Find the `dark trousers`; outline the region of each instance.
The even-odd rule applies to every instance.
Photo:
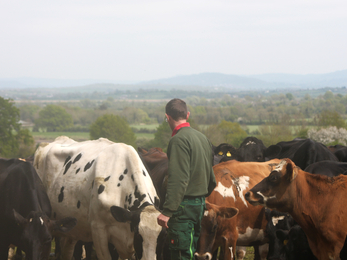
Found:
[[[205,198],[203,195],[202,197],[190,198],[185,198],[180,205],[178,209],[168,221],[169,230],[168,228],[169,245],[171,256],[171,260],[191,260],[193,259],[197,244],[200,235],[201,225],[201,221],[205,208]]]

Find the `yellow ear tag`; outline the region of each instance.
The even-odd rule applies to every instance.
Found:
[[[284,240],[283,243],[285,246],[288,242],[288,240]]]
[[[221,151],[217,154],[219,155],[223,155],[223,152]]]
[[[231,157],[231,153],[228,151],[226,155],[227,157]]]

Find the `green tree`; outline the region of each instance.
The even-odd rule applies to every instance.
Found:
[[[59,106],[55,105],[47,105],[46,107],[42,109],[39,113],[39,117],[35,122],[35,130],[37,130],[41,128],[43,128],[50,132],[63,131],[69,128],[73,127],[73,121],[72,116],[68,113],[67,113],[65,109]]]
[[[338,128],[346,128],[347,126],[346,121],[342,118],[338,112],[334,111],[324,111],[320,113],[317,118],[318,118],[318,126],[326,127],[329,126],[335,126]]]
[[[214,145],[218,145],[221,143],[225,142],[231,144],[236,147],[238,147],[247,136],[247,133],[241,127],[239,123],[222,120],[222,122],[221,123],[217,125],[213,125],[209,127],[205,130],[203,132],[209,139]]]
[[[34,140],[29,131],[21,128],[21,124],[19,122],[20,117],[20,113],[19,109],[15,107],[11,99],[5,99],[0,96],[0,155],[7,158],[14,157],[26,157],[32,154],[34,146]]]
[[[125,119],[117,115],[109,114],[105,114],[97,119],[90,127],[90,138],[94,140],[103,137],[115,142],[121,142],[135,147],[136,137],[134,133]]]

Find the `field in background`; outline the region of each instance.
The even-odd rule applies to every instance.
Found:
[[[32,132],[32,134],[34,138],[36,143],[45,142],[51,142],[55,140],[55,138],[64,135],[69,137],[75,140],[76,141],[83,141],[88,140],[90,139],[89,134],[89,132]],[[150,131],[154,131],[158,128],[159,124],[153,124],[149,125],[143,124],[139,124],[137,125],[130,125],[130,127],[138,130],[143,129],[147,129]],[[154,137],[154,132],[150,133],[135,133],[136,137],[139,138],[153,139]],[[251,133],[252,132],[255,131],[260,126],[256,125],[248,125],[247,127]],[[209,126],[207,125],[202,125],[201,127],[205,128]]]

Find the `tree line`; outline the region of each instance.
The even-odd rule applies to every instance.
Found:
[[[0,136],[0,155],[5,157],[12,156],[24,156],[32,150],[27,147],[33,143],[30,131],[21,127],[19,120],[31,123],[33,126],[32,131],[44,131],[89,132],[91,139],[105,137],[117,142],[124,142],[135,146],[143,146],[148,148],[156,146],[165,149],[170,137],[170,129],[164,121],[165,105],[168,100],[146,101],[140,101],[118,100],[111,97],[104,100],[97,100],[83,99],[79,101],[65,102],[38,102],[32,101],[16,103],[12,100],[0,97]],[[185,99],[191,114],[190,124],[208,136],[213,144],[217,145],[223,142],[231,143],[236,147],[249,135],[255,136],[262,140],[266,146],[282,141],[288,141],[296,137],[308,137],[308,130],[314,127],[318,129],[333,126],[340,128],[346,128],[347,95],[335,94],[329,90],[314,98],[307,94],[302,98],[289,93],[266,96],[260,95],[239,96],[226,94],[218,98],[207,98],[195,96],[190,96]],[[129,124],[158,124],[154,140],[136,139],[135,130],[130,128]],[[257,125],[255,130],[249,126]],[[333,143],[339,141],[334,139]]]

